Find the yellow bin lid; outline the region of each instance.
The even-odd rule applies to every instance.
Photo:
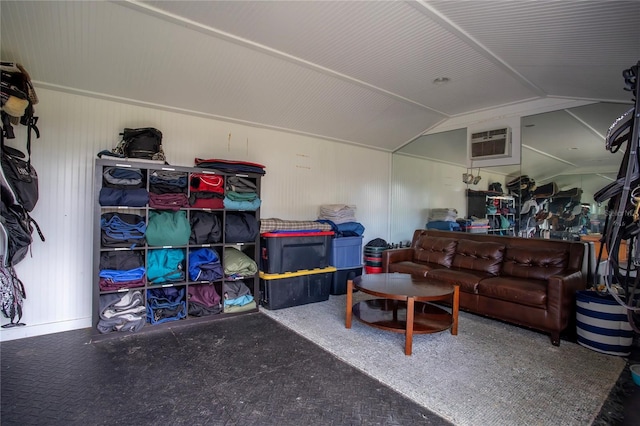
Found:
[[[267,274],[261,271],[259,273],[259,277],[266,280],[288,278],[314,274],[325,273],[329,273],[337,271],[337,268],[332,266],[324,268],[318,268],[310,270],[300,270],[293,272],[288,272],[280,274]]]

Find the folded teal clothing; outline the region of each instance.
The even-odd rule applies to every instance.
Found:
[[[253,192],[243,192],[229,191],[226,193],[226,197],[234,201],[252,201],[258,198],[257,193]]]
[[[224,304],[225,308],[231,306],[243,306],[253,301],[254,299],[252,295],[246,295],[233,299],[226,299],[224,300]]]
[[[224,206],[226,209],[239,210],[246,210],[253,211],[258,209],[261,204],[261,200],[258,198],[252,201],[236,201],[232,200],[225,196],[224,201]]]

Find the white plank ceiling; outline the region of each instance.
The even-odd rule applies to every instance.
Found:
[[[636,1],[299,1],[155,1],[149,2],[1,1],[1,59],[23,63],[38,86],[171,108],[205,116],[311,135],[392,152],[444,121],[462,114],[549,97],[630,104],[630,93],[623,90],[622,71],[640,60],[640,2]],[[433,84],[439,76],[450,79],[448,84]]]

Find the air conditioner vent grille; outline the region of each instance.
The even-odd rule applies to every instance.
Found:
[[[470,147],[469,151],[472,160],[488,159],[503,158],[511,156],[511,135],[510,128],[503,128],[472,133],[470,140]]]

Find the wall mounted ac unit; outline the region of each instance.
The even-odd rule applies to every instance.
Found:
[[[510,157],[512,152],[511,129],[508,127],[472,133],[469,142],[470,145],[469,150],[471,160],[476,160],[493,159]]]

